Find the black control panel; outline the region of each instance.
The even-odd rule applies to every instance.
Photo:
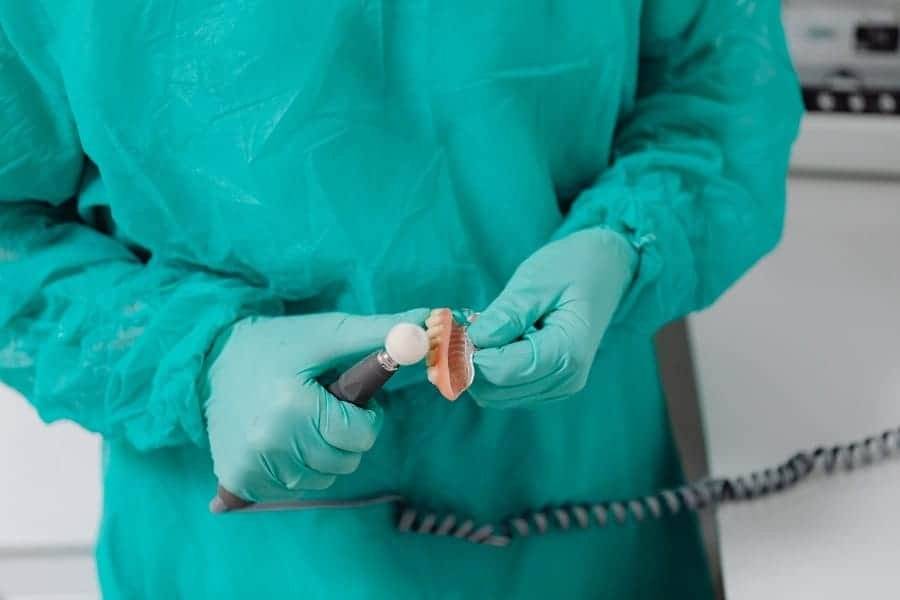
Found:
[[[900,0],[893,1],[890,6],[883,0],[790,0],[785,12],[788,33],[795,65],[801,81],[804,102],[807,110],[812,112],[869,115],[900,116]]]

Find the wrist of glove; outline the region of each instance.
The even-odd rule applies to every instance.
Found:
[[[295,499],[305,490],[320,490],[329,487],[337,477],[356,471],[363,454],[374,445],[381,427],[382,413],[377,405],[361,408],[337,399],[321,386],[317,379],[324,374],[350,365],[364,355],[380,348],[389,329],[399,321],[422,323],[427,315],[426,309],[390,316],[355,316],[337,313],[271,318],[249,318],[234,324],[218,343],[207,377],[208,396],[205,406],[208,433],[215,472],[222,486],[244,499],[255,502],[266,502]]]
[[[606,228],[594,227],[578,231],[544,246],[524,261],[515,272],[502,292],[468,329],[469,336],[479,350],[475,353],[476,377],[468,393],[483,407],[505,408],[533,406],[567,397],[581,390],[587,381],[597,350],[637,266],[637,253],[622,235]]]

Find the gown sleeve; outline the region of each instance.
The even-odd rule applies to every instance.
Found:
[[[642,14],[637,98],[632,109],[620,119],[611,167],[576,198],[557,236],[598,224],[624,234],[640,252],[639,268],[615,318],[625,327],[650,332],[687,313],[710,304],[779,241],[783,223],[788,160],[802,113],[800,88],[787,51],[777,0],[648,0]]]
[[[46,421],[69,419],[108,438],[126,440],[140,450],[187,443],[206,444],[201,397],[204,356],[221,329],[247,314],[280,311],[280,304],[247,283],[188,266],[138,258],[124,244],[79,219],[74,207],[83,176],[85,160],[60,78],[42,45],[30,33],[14,37],[0,18],[0,381],[22,393]]]

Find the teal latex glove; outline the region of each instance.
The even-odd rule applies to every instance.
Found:
[[[348,367],[355,360],[381,347],[388,330],[398,322],[423,323],[428,311],[422,309],[391,316],[355,316],[333,313],[289,317],[244,319],[233,326],[208,372],[209,397],[206,403],[207,426],[215,472],[222,486],[244,499],[256,502],[287,500],[297,497],[304,490],[321,490],[329,487],[339,475],[351,474],[358,467],[362,454],[374,445],[382,423],[382,412],[373,402],[367,410],[339,400],[318,384],[317,378],[332,369]]]
[[[469,392],[480,406],[500,408],[530,406],[563,398],[580,391],[584,387],[599,345],[636,267],[636,252],[623,236],[608,229],[593,227],[569,235],[544,246],[521,264],[501,293],[469,328],[470,338],[479,350],[475,353],[476,376]]]

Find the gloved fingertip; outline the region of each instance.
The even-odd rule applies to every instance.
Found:
[[[474,364],[479,367],[488,368],[495,364],[502,354],[499,348],[483,348],[476,351],[473,356]]]
[[[487,348],[505,344],[515,338],[517,334],[512,331],[516,325],[500,311],[493,311],[489,309],[480,315],[467,329],[469,338],[476,347]]]
[[[510,379],[513,375],[515,366],[508,360],[506,350],[510,346],[505,346],[501,348],[493,348],[477,351],[474,356],[474,361],[476,369],[476,380],[491,386],[501,386],[508,385]]]
[[[214,514],[218,514],[223,513],[229,511],[223,500],[217,495],[209,502],[209,511]]]
[[[478,349],[473,358],[475,365],[483,380],[495,385],[506,386],[521,383],[521,378],[535,371],[535,357],[533,348],[530,342],[519,341],[496,348]]]

